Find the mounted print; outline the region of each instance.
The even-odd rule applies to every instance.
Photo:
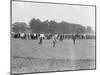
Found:
[[[95,70],[96,68],[96,27],[95,29],[96,23],[96,6],[94,5],[88,5],[74,4],[60,3],[40,2],[32,1],[28,1],[12,0],[11,3],[11,74],[22,74],[35,73],[54,72],[63,72],[81,70]]]

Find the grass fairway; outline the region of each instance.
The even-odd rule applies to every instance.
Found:
[[[38,44],[38,40],[14,40],[12,39],[12,69],[12,73],[21,73],[38,72],[55,71],[68,70],[85,69],[94,69],[95,67],[95,41],[93,40],[76,40],[76,44],[74,45],[73,46],[73,41],[71,40],[65,40],[62,42],[58,41],[55,48],[52,47],[52,41],[50,40],[43,40],[43,44],[41,45]]]

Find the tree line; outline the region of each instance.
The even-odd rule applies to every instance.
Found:
[[[57,22],[53,20],[49,21],[48,20],[44,21],[39,20],[41,19],[36,19],[35,18],[31,19],[28,25],[24,22],[16,22],[11,25],[11,31],[17,33],[21,32],[30,33],[28,32],[35,33],[53,33],[51,34],[56,33],[63,33],[67,34],[74,33],[93,33],[94,32],[90,26],[84,27],[86,26],[83,26],[80,24],[69,23],[64,21],[60,22]]]

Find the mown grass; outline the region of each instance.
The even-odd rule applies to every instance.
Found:
[[[95,67],[95,60],[91,59],[78,59],[74,60],[70,59],[57,59],[53,58],[55,59],[51,58],[47,59],[43,58],[37,58],[29,57],[25,57],[13,56],[12,59],[12,64],[11,69],[12,67],[12,73],[15,74],[20,73],[24,73],[39,72],[54,71],[70,70],[85,69],[94,69]]]

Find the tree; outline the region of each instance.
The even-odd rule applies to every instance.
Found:
[[[30,19],[32,20],[29,22],[30,29],[32,30],[32,32],[38,33],[41,29],[40,25],[41,23],[39,19],[37,20],[33,18],[34,19]]]
[[[59,23],[53,20],[49,21],[47,20],[43,22],[38,19],[33,18],[33,20],[32,18],[30,22],[29,23],[30,29],[31,29],[33,33],[53,33],[51,34],[56,33],[69,33],[67,34],[72,33],[85,33],[86,30],[85,27],[80,24],[69,23],[64,21],[60,22]]]
[[[26,23],[22,22],[14,22],[16,23],[12,24],[11,29],[12,32],[19,33],[23,33],[27,32],[28,25]]]
[[[87,26],[86,29],[86,33],[93,33],[94,32],[90,26]]]

